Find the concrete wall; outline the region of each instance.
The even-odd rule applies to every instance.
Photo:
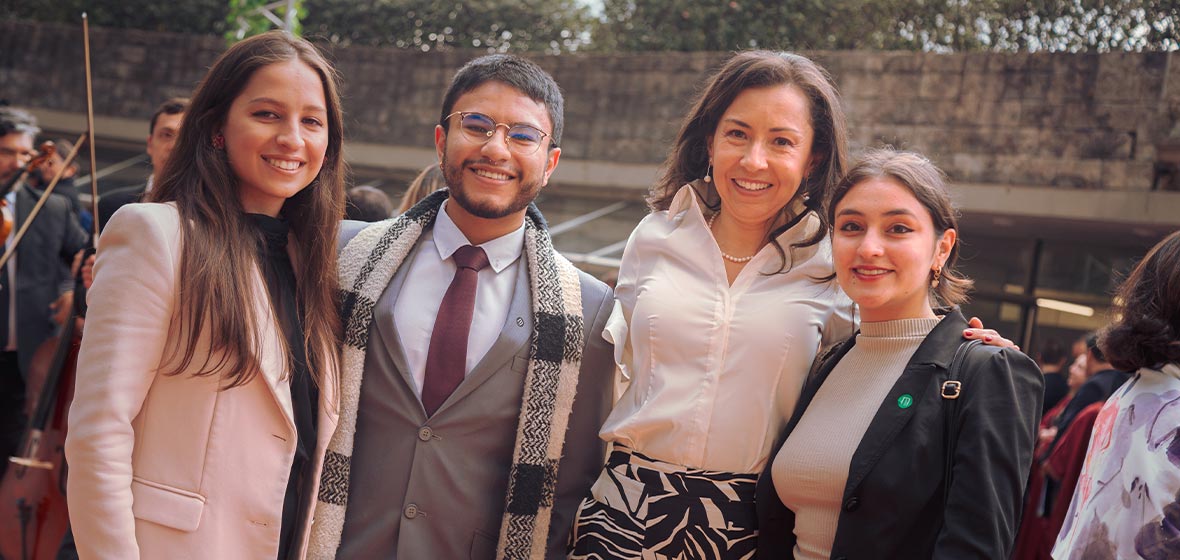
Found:
[[[1097,214],[1113,190],[1127,195],[1128,218],[1140,212],[1180,215],[1180,200],[1170,193],[1151,193],[1158,146],[1180,143],[1180,69],[1171,64],[1172,54],[936,54],[900,52],[808,52],[833,74],[845,99],[854,146],[889,144],[928,153],[963,189],[985,189],[966,198],[988,201],[1030,188],[1050,197],[1049,205],[1082,200]],[[533,58],[553,74],[566,93],[567,103],[563,159],[555,180],[581,185],[641,189],[649,185],[692,95],[708,73],[728,56],[724,53],[647,53],[643,54],[538,56]],[[350,158],[358,163],[409,169],[433,159],[432,132],[444,89],[454,71],[478,51],[424,53],[393,49],[349,48],[330,52],[343,76]],[[137,128],[162,98],[188,93],[223,47],[221,38],[98,28],[92,30],[96,112],[111,129]],[[0,22],[0,96],[53,118],[69,120],[84,111],[80,27],[22,22]],[[1022,211],[1019,199],[987,211]],[[128,138],[142,138],[145,127],[127,132]]]

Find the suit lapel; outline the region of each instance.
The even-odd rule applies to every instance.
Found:
[[[924,406],[939,406],[939,402],[926,402],[932,377],[937,368],[930,364],[909,364],[906,369],[887,395],[866,431],[851,461],[844,497],[846,499],[852,495],[857,487],[889,448],[903,428],[918,412]],[[913,400],[906,404],[906,396]]]
[[[263,331],[260,340],[259,359],[262,376],[282,413],[293,432],[295,427],[290,386],[286,376],[289,365],[283,358],[282,345],[279,339],[281,333],[269,304],[269,299],[265,297],[254,298],[255,314],[259,321],[258,327]],[[269,294],[268,290],[259,270],[255,267],[254,274],[254,291],[258,294]]]
[[[531,293],[526,258],[523,254],[515,265],[519,267],[511,304],[501,333],[490,349],[440,407],[436,414],[442,413],[448,408],[471,393],[495,374],[511,369],[512,361],[522,348],[528,344],[533,325],[531,306]]]
[[[404,284],[408,276],[408,271],[417,254],[425,244],[420,241],[406,256],[398,270],[394,274],[389,284],[378,300],[374,313],[373,322],[370,328],[370,342],[368,346],[368,351],[383,351],[387,352],[403,382],[406,390],[412,393],[415,385],[408,367],[408,362],[398,336],[393,320],[394,309]],[[372,337],[373,331],[379,334],[380,349],[374,348]],[[379,323],[383,319],[388,319]]]

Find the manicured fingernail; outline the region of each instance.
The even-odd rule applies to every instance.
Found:
[[[987,336],[983,338],[985,342],[990,342],[992,339],[993,338],[989,336]]]
[[[969,330],[965,330],[963,334],[964,336],[969,338],[974,336],[973,332]]]

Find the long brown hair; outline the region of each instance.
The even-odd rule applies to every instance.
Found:
[[[814,133],[811,149],[813,160],[812,170],[804,179],[796,196],[808,195],[804,208],[798,215],[790,216],[790,202],[782,210],[786,223],[770,233],[770,239],[784,260],[782,270],[790,268],[785,252],[775,239],[809,213],[815,215],[822,224],[812,236],[791,245],[791,249],[811,246],[820,242],[827,234],[827,218],[821,210],[830,190],[842,176],[847,158],[847,126],[837,89],[826,71],[811,60],[793,53],[755,50],[741,52],[730,58],[706,84],[681,126],[672,149],[663,165],[661,176],[646,198],[653,211],[667,210],[680,187],[706,175],[709,162],[708,146],[722,116],[739,94],[748,89],[787,85],[797,87],[808,101],[811,123]],[[714,210],[721,205],[710,185],[707,193],[698,193],[705,205]]]
[[[1174,232],[1150,250],[1121,285],[1114,300],[1115,321],[1101,331],[1098,343],[1108,362],[1120,370],[1135,371],[1144,367],[1157,368],[1166,363],[1180,363],[1180,232]]]
[[[866,151],[833,190],[827,211],[828,223],[833,223],[837,204],[857,185],[871,179],[884,178],[891,179],[911,192],[918,201],[929,213],[937,236],[952,228],[958,233],[957,212],[949,195],[944,172],[919,153],[883,148]],[[975,283],[954,268],[958,259],[961,237],[957,236],[941,271],[941,278],[932,292],[943,305],[958,305],[968,301],[968,294]],[[934,280],[932,271],[929,279]]]
[[[229,108],[259,68],[298,59],[316,72],[323,86],[327,112],[328,143],[322,167],[315,180],[285,202],[280,213],[289,223],[299,257],[296,299],[304,330],[305,362],[317,383],[335,367],[341,323],[335,306],[337,289],[336,240],[343,211],[346,165],[342,159],[343,123],[335,70],[312,44],[276,30],[241,41],[221,55],[197,88],[181,125],[176,147],[150,197],[153,202],[175,202],[181,219],[183,249],[179,287],[180,312],[187,339],[184,354],[172,374],[181,372],[193,364],[200,335],[207,321],[211,347],[197,375],[221,375],[228,388],[248,383],[260,370],[261,322],[272,318],[255,316],[253,303],[259,295],[254,289],[253,275],[245,272],[257,270],[259,236],[246,217],[239,198],[239,181],[232,171],[224,151],[214,148],[212,138],[225,124]],[[321,348],[332,349],[325,359]]]

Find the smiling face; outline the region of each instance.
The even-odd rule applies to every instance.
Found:
[[[521,224],[528,205],[547,184],[560,156],[560,148],[548,149],[544,144],[530,155],[510,149],[505,139],[506,127],[497,127],[492,137],[486,140],[474,140],[460,130],[459,115],[451,116],[447,129],[437,125],[435,132],[435,142],[443,173],[454,203],[447,205],[448,214],[471,242],[478,243],[477,239],[489,240],[512,231]],[[489,116],[498,123],[530,125],[546,133],[552,132],[552,127],[546,106],[513,87],[499,81],[489,81],[458,97],[452,111],[477,112]]]
[[[277,216],[284,202],[312,182],[322,167],[328,142],[327,115],[324,90],[318,74],[306,64],[297,59],[265,66],[256,71],[240,94],[235,98],[227,114],[222,132],[225,139],[225,150],[232,170],[239,182],[239,195],[244,211]]]
[[[812,163],[811,148],[814,136],[807,99],[799,89],[790,85],[746,89],[738,94],[723,114],[709,143],[709,153],[713,168],[712,178],[722,202],[721,211],[723,218],[770,230],[780,212],[796,194]]]
[[[931,270],[942,268],[954,245],[956,233],[952,228],[940,235],[935,229],[930,213],[909,190],[891,178],[870,178],[852,187],[836,206],[832,247],[837,280],[849,297],[859,305],[864,321],[873,322],[910,318],[933,317],[929,295]]]

